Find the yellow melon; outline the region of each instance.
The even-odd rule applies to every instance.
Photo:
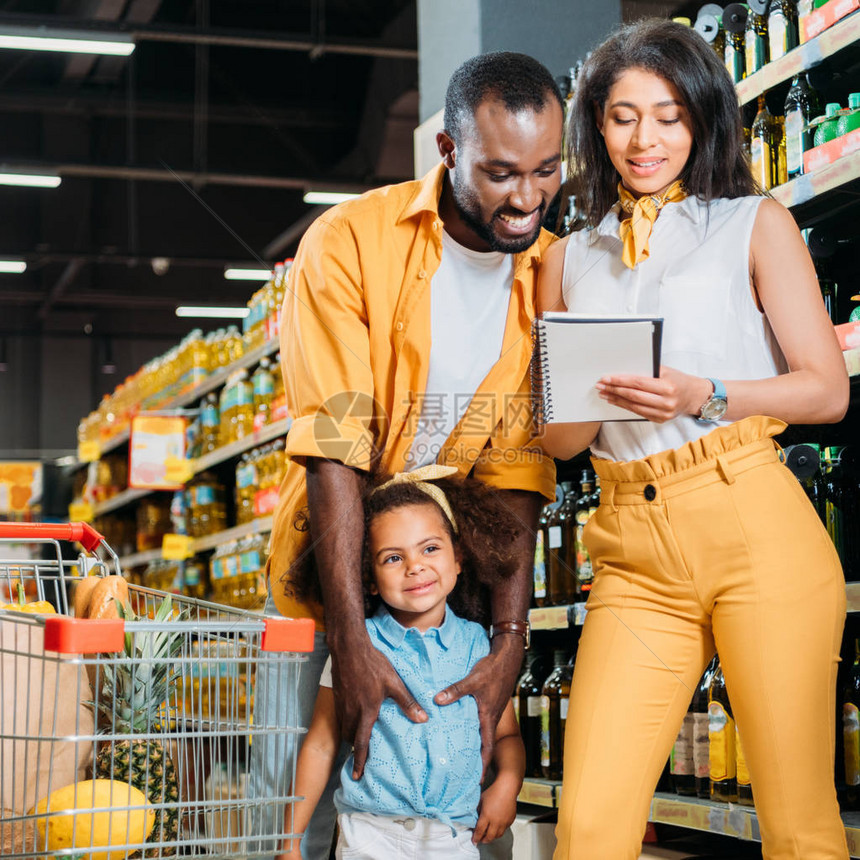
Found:
[[[142,792],[125,783],[107,779],[97,779],[78,782],[56,790],[38,803],[28,814],[34,816],[41,846],[46,850],[111,848],[115,850],[89,852],[82,855],[82,860],[123,860],[129,853],[126,846],[145,842],[153,827],[156,813],[147,807],[147,799]]]

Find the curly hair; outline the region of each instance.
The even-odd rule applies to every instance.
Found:
[[[387,477],[379,476],[371,482],[364,504],[365,539],[368,535],[371,522],[382,513],[399,508],[420,505],[431,505],[438,511],[461,558],[461,571],[455,588],[448,597],[448,603],[459,616],[487,625],[490,619],[489,594],[493,587],[513,575],[516,565],[512,549],[519,537],[522,525],[506,504],[500,492],[476,480],[449,478],[432,481],[445,493],[457,523],[456,533],[443,509],[427,494],[412,483],[397,483],[376,492],[371,491],[386,482]],[[308,551],[290,569],[291,593],[294,597],[322,601],[323,597],[312,552]],[[372,562],[366,538],[362,560],[362,577],[365,599],[365,612],[368,617],[375,612],[381,601],[378,595],[372,594],[370,587],[374,582]],[[308,531],[309,517],[306,510],[297,516],[294,526],[301,531]]]

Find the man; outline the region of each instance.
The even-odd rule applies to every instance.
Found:
[[[382,701],[390,696],[415,723],[428,718],[384,657],[372,647],[365,629],[360,569],[363,531],[362,477],[371,469],[394,473],[437,461],[503,489],[524,527],[515,550],[517,574],[492,595],[493,635],[491,653],[464,680],[436,696],[441,705],[472,694],[478,702],[485,764],[489,759],[495,726],[521,666],[532,574],[535,526],[542,497],[554,498],[555,476],[552,461],[530,447],[529,368],[536,270],[551,235],[541,231],[541,221],[560,184],[562,100],[551,74],[532,58],[508,52],[475,57],[455,72],[446,94],[445,130],[436,136],[442,163],[421,180],[378,189],[318,217],[303,238],[290,273],[281,326],[281,357],[292,424],[286,443],[288,463],[274,520],[269,569],[273,605],[285,616],[311,616],[318,622],[317,651],[303,674],[298,693],[299,723],[308,726],[327,646],[333,655],[334,689],[345,737],[354,741],[356,779],[364,769],[370,733]],[[310,604],[291,589],[289,569],[308,551],[314,552],[324,606]],[[258,721],[274,724],[293,692],[260,671],[256,688]],[[334,812],[318,809],[302,844],[303,857],[327,857]],[[266,757],[282,768],[291,750],[255,744],[256,772]],[[251,792],[261,799],[267,795],[255,774]],[[309,512],[310,532],[296,527],[304,511]]]

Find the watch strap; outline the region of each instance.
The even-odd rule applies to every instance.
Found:
[[[524,646],[528,649],[530,642],[530,624],[528,620],[514,620],[494,623],[491,625],[489,634],[491,641],[496,635],[513,634],[522,636],[524,640]]]
[[[712,397],[708,399],[718,399],[727,400],[727,392],[724,384],[718,379],[707,377],[708,381],[712,384],[714,389]]]

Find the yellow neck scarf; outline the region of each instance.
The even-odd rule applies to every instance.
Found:
[[[631,214],[629,218],[620,222],[619,235],[623,243],[622,260],[627,267],[633,269],[639,263],[649,257],[649,242],[651,233],[659,212],[666,203],[682,201],[687,195],[681,182],[678,180],[673,182],[663,195],[644,195],[636,199],[620,182],[618,186],[619,198],[622,210]]]

